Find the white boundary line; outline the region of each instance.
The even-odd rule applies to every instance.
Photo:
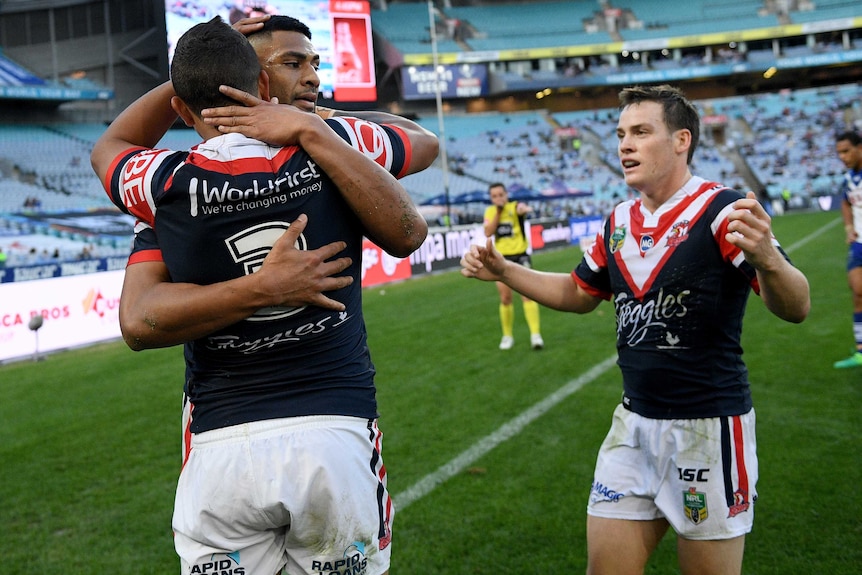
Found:
[[[559,389],[503,425],[495,431],[479,440],[460,454],[404,491],[393,496],[398,510],[402,510],[427,495],[438,486],[450,479],[496,447],[521,432],[526,426],[546,413],[565,399],[601,375],[616,363],[617,356],[614,354]],[[784,250],[788,254],[804,246],[842,221],[837,218]]]
[[[393,496],[398,510],[402,510],[431,492],[439,485],[461,472],[465,468],[502,443],[521,432],[527,425],[546,413],[552,408],[615,365],[617,357],[615,353],[576,379],[571,381],[550,395],[475,443],[459,455],[419,481],[405,491]]]
[[[786,253],[790,254],[797,249],[802,247],[814,239],[818,237],[843,221],[843,219],[839,217],[828,223],[819,229],[813,232],[785,249]]]

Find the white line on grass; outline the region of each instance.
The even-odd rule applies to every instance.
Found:
[[[802,247],[817,237],[828,231],[828,230],[844,221],[842,218],[836,218],[819,229],[813,232],[785,249],[786,253],[790,254],[797,249]]]
[[[544,399],[503,425],[495,431],[481,439],[459,455],[419,481],[405,491],[394,496],[398,510],[402,510],[412,503],[422,498],[444,482],[457,474],[500,444],[519,433],[530,423],[546,413],[552,408],[609,369],[615,364],[617,356],[614,354],[576,379],[571,381]]]
[[[581,388],[601,375],[615,364],[617,357],[616,353],[595,366],[579,377],[569,382],[552,394],[534,405],[477,442],[460,454],[404,491],[393,497],[399,510],[403,510],[411,504],[427,495],[438,486],[456,475],[500,444],[521,432],[525,427]],[[788,255],[827,231],[843,220],[839,218],[832,221],[785,249]]]

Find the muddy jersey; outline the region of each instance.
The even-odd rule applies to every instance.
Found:
[[[857,237],[857,242],[862,243],[862,170],[848,170],[845,174],[842,184],[842,188],[841,192],[844,199],[849,203],[851,208],[852,220]]]
[[[243,321],[186,344],[186,392],[194,408],[193,433],[259,420],[306,415],[343,415],[370,418],[377,417],[373,366],[368,349],[361,302],[361,254],[364,229],[333,183],[304,150],[297,147],[273,147],[237,134],[227,134],[208,140],[187,151],[133,149],[119,156],[111,167],[106,188],[115,205],[138,218],[135,248],[129,263],[163,258],[173,281],[206,285],[254,273],[278,238],[301,213],[308,216],[307,226],[296,242],[297,249],[315,249],[335,241],[346,241],[347,249],[337,255],[351,257],[353,264],[345,271],[354,278],[352,285],[326,294],[347,306],[343,313],[313,306],[264,308]],[[410,161],[409,139],[399,130],[341,116],[326,121],[341,137],[395,175],[402,176]]]
[[[725,240],[732,204],[743,196],[739,192],[695,177],[653,214],[644,209],[639,198],[617,205],[573,274],[574,280],[591,294],[614,301],[617,329],[618,362],[623,375],[625,407],[649,418],[680,419],[737,415],[748,412],[752,405],[746,367],[742,361],[741,334],[744,311],[751,288],[759,292],[755,271],[745,260],[742,251]]]

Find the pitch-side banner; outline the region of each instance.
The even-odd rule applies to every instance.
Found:
[[[114,339],[121,338],[118,316],[124,269],[62,277],[3,283],[0,287],[0,363],[8,360],[23,359],[43,353]],[[430,272],[455,268],[463,254],[472,243],[485,244],[482,226],[467,225],[453,228],[431,230],[422,246],[408,258],[393,258],[368,240],[364,240],[362,260],[362,287],[369,287],[407,279]],[[528,222],[527,231],[533,252],[577,243],[583,238],[593,236],[603,220],[599,217]],[[43,317],[41,327],[35,331],[31,329],[31,320],[37,316]]]
[[[0,301],[0,362],[15,358],[34,356],[38,353],[58,350],[121,337],[118,319],[119,303],[124,271],[108,272],[39,280],[8,283],[3,283]],[[43,317],[41,327],[35,331],[31,329],[31,319],[39,315]]]

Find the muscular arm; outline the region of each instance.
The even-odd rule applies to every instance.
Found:
[[[439,150],[439,142],[437,136],[415,122],[397,115],[379,111],[353,111],[347,112],[318,106],[316,111],[323,119],[335,116],[351,116],[382,125],[384,124],[396,127],[402,130],[408,137],[412,150],[411,160],[407,170],[407,174],[412,174],[423,170],[430,166],[438,156]]]
[[[177,115],[171,106],[171,100],[175,95],[172,83],[168,81],[145,94],[123,111],[108,127],[95,144],[91,156],[91,164],[98,177],[104,184],[111,164],[118,155],[134,146],[153,148],[177,119]]]
[[[223,133],[237,132],[276,145],[300,145],[336,185],[352,210],[361,221],[369,238],[389,253],[398,257],[406,257],[421,245],[427,234],[427,224],[403,186],[384,168],[348,144],[326,125],[319,115],[303,112],[293,107],[264,101],[247,93],[225,86],[221,91],[244,105],[203,110],[202,114],[206,123],[217,127]]]
[[[346,287],[354,281],[350,276],[334,276],[350,266],[351,259],[346,257],[331,259],[346,247],[345,242],[335,242],[314,250],[306,251],[296,250],[294,243],[307,224],[307,216],[301,215],[275,244],[257,272],[231,280],[204,286],[185,283],[173,283],[164,262],[142,262],[129,265],[125,275],[120,304],[120,328],[127,345],[134,350],[171,346],[202,337],[247,318],[263,307],[315,305],[339,311],[344,309],[344,305],[325,296],[324,292]]]
[[[728,217],[728,228],[727,241],[737,246],[743,251],[746,261],[755,268],[760,289],[760,295],[766,306],[774,315],[786,321],[797,323],[804,321],[810,309],[810,289],[807,279],[802,272],[790,264],[782,255],[772,242],[771,219],[757,200],[753,192],[748,192],[747,197],[734,203],[734,210]]]
[[[841,210],[846,238],[848,245],[854,242],[858,239],[853,220],[852,207],[845,197],[841,203]]]
[[[803,273],[781,257],[781,263],[775,267],[757,269],[757,275],[760,288],[760,295],[766,306],[774,315],[789,322],[800,323],[806,318],[810,308],[809,284]]]
[[[556,310],[578,313],[587,313],[594,310],[602,300],[589,294],[578,285],[569,274],[537,271],[505,260],[494,246],[492,240],[488,239],[485,247],[473,245],[461,260],[461,274],[466,277],[479,279],[485,281],[501,281],[517,292],[545,306]]]

